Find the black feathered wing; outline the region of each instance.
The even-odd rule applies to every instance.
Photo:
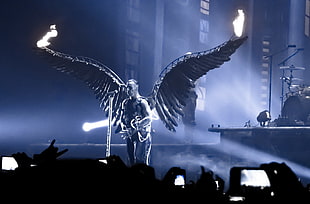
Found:
[[[116,122],[119,120],[121,110],[121,106],[122,102],[127,96],[126,92],[126,88],[125,84],[118,75],[113,72],[110,68],[103,64],[93,59],[85,57],[78,56],[74,56],[55,51],[51,49],[46,47],[36,48],[39,54],[44,57],[50,62],[52,67],[61,72],[66,73],[75,77],[76,78],[81,80],[86,83],[89,88],[93,90],[96,97],[99,101],[101,109],[108,115],[109,103],[109,96],[113,96],[112,106],[112,120]]]
[[[193,88],[196,81],[198,79],[211,70],[220,67],[225,62],[229,61],[231,56],[243,43],[248,37],[244,37],[242,38],[232,39],[214,48],[209,50],[185,55],[178,58],[169,64],[161,73],[159,79],[155,84],[149,98],[156,109],[158,115],[165,125],[170,131],[175,131],[178,124],[178,120],[183,114],[183,107],[185,106],[185,102],[188,97],[189,91]]]

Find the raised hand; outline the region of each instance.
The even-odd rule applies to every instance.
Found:
[[[44,164],[55,161],[57,158],[63,154],[68,151],[68,149],[64,149],[64,150],[58,152],[58,147],[54,147],[55,139],[54,139],[49,146],[49,147],[44,150],[39,154],[34,154],[33,158],[34,162],[34,163],[39,164]]]

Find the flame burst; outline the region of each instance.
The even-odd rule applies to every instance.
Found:
[[[49,39],[53,37],[55,37],[59,34],[58,33],[56,29],[56,25],[51,25],[50,27],[50,31],[49,31],[45,34],[41,40],[37,41],[37,47],[42,48],[42,47],[46,47],[50,45]]]
[[[234,32],[237,37],[241,37],[243,32],[244,23],[245,19],[245,15],[242,9],[239,9],[238,11],[238,15],[233,22],[234,30]]]

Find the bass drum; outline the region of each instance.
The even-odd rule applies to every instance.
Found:
[[[289,122],[291,124],[296,124],[296,122],[302,122],[306,125],[310,125],[310,117],[309,119],[310,111],[310,98],[308,95],[305,94],[301,95],[290,96],[285,102],[281,112],[282,118],[286,118]]]

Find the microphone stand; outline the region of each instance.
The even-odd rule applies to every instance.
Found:
[[[273,57],[287,50],[290,47],[286,47],[286,48],[280,50],[270,55],[266,56],[265,57],[265,58],[269,58],[269,84],[269,88],[268,105],[268,110],[271,115],[271,101],[272,89],[271,91],[272,87],[272,72],[273,68],[272,70],[273,62]]]
[[[112,116],[113,100],[117,91],[110,91],[112,92],[108,92],[107,94],[109,98],[108,99],[109,103],[108,116],[108,125],[106,141],[106,157],[109,157],[111,154],[111,143],[112,127]]]
[[[109,95],[109,103],[108,118],[108,122],[109,122],[107,131],[106,144],[106,157],[109,157],[110,155],[110,146],[111,142],[112,126],[112,115],[113,95]]]

